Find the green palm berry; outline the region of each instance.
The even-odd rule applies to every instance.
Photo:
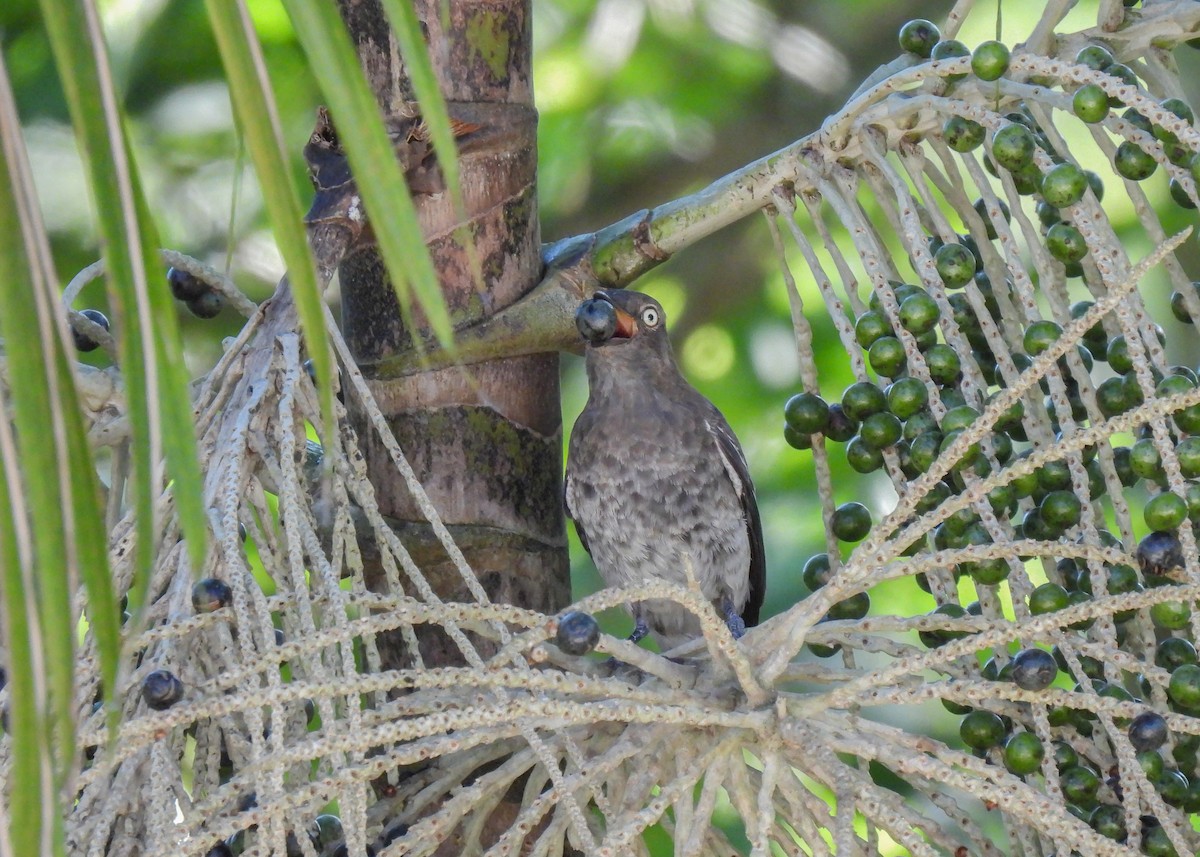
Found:
[[[898,377],[904,370],[907,364],[907,356],[903,343],[897,338],[893,336],[885,336],[879,338],[873,343],[868,351],[868,360],[871,366],[879,375],[891,378]]]
[[[1057,208],[1062,208],[1077,204],[1088,188],[1088,181],[1083,171],[1070,162],[1057,165],[1047,172],[1042,183],[1042,196],[1047,203]]]
[[[1148,779],[1152,782],[1158,779],[1162,774],[1165,768],[1163,758],[1159,753],[1151,751],[1142,751],[1137,754],[1136,758],[1141,769]]]
[[[1065,223],[1059,223],[1051,227],[1046,236],[1046,247],[1052,256],[1063,263],[1079,262],[1088,254],[1088,247],[1081,233],[1076,228]]]
[[[923,334],[935,328],[940,318],[940,310],[934,298],[923,292],[911,295],[903,300],[899,308],[899,319],[902,326],[915,335]]]
[[[820,553],[809,558],[804,565],[802,573],[802,580],[811,593],[826,585],[833,573],[828,554]]]
[[[1098,322],[1084,334],[1084,343],[1091,352],[1104,355],[1108,345],[1108,339],[1102,324]],[[1085,300],[1072,303],[1069,309],[1070,317],[1074,320],[1084,317],[1087,313],[1094,306],[1094,302]]]
[[[888,409],[898,418],[906,420],[921,411],[928,402],[928,392],[923,382],[916,378],[910,377],[900,379],[888,387],[886,394],[888,401]]]
[[[1184,323],[1194,323],[1191,312],[1188,307],[1186,297],[1184,293],[1177,290],[1172,292],[1170,302],[1171,310],[1176,319]],[[1197,297],[1197,302],[1200,302],[1200,282],[1191,282],[1191,288]]]
[[[1176,447],[1176,454],[1182,475],[1186,478],[1193,479],[1200,477],[1200,437],[1192,436],[1181,441]]]
[[[976,749],[987,749],[999,745],[1003,739],[1006,732],[1004,723],[1000,716],[992,712],[984,710],[976,710],[965,716],[960,724],[960,736],[966,745]]]
[[[1124,808],[1116,805],[1104,804],[1094,810],[1089,819],[1089,823],[1096,832],[1105,837],[1118,841],[1125,841],[1127,833],[1124,817]]]
[[[1190,784],[1186,776],[1176,770],[1165,770],[1155,782],[1155,788],[1166,803],[1173,806],[1180,806],[1187,798]]]
[[[882,311],[868,310],[859,316],[855,324],[855,338],[861,347],[868,348],[880,337],[894,334],[893,328]]]
[[[937,629],[917,632],[921,641],[928,649],[936,648],[949,642],[966,636],[966,632]],[[961,618],[967,615],[966,610],[958,604],[948,603],[940,606],[930,613],[930,615],[939,615],[954,618]]]
[[[813,444],[813,435],[808,433],[799,432],[789,425],[785,423],[783,429],[783,436],[786,443],[792,448],[803,451],[811,449]]]
[[[1030,130],[1022,124],[1012,123],[1001,128],[992,137],[992,155],[998,165],[1012,172],[1017,172],[1031,165],[1036,143],[1035,138]]]
[[[1171,841],[1168,833],[1161,825],[1155,826],[1145,825],[1143,829],[1141,851],[1149,857],[1179,857],[1178,853]],[[1189,787],[1189,797],[1195,790],[1195,783]],[[1185,803],[1185,810],[1192,811]]]
[[[1122,118],[1136,128],[1148,134],[1152,134],[1154,127],[1150,120],[1134,108],[1130,108],[1122,114]]]
[[[909,444],[909,458],[910,466],[919,474],[927,471],[939,454],[942,440],[941,433],[934,431],[930,431],[920,435]]]
[[[1118,174],[1131,181],[1141,181],[1151,176],[1158,169],[1158,164],[1155,159],[1136,144],[1129,141],[1124,141],[1118,147],[1114,157],[1114,168]]]
[[[1037,471],[1039,489],[1046,492],[1061,491],[1071,488],[1072,480],[1069,465],[1063,460],[1045,462]]]
[[[956,351],[948,345],[939,343],[931,347],[925,354],[926,364],[932,380],[936,383],[943,386],[951,386],[958,382],[961,372],[961,361]]]
[[[1172,671],[1168,686],[1168,695],[1177,705],[1186,710],[1193,710],[1200,709],[1200,665],[1194,664],[1183,664]]]
[[[1143,511],[1145,522],[1150,529],[1156,531],[1171,531],[1179,527],[1187,517],[1188,509],[1186,500],[1177,494],[1169,492],[1163,492],[1150,499],[1146,504]]]
[[[1060,773],[1060,783],[1065,797],[1073,804],[1088,806],[1093,804],[1101,784],[1098,774],[1087,766],[1076,764],[1065,767]]]
[[[823,431],[828,426],[830,411],[829,406],[824,399],[813,393],[805,392],[793,396],[785,402],[784,413],[786,424],[798,433],[811,434]]]
[[[1108,49],[1100,45],[1093,44],[1080,49],[1075,58],[1075,62],[1096,71],[1101,71],[1116,60]]]
[[[1011,56],[1008,47],[1001,42],[992,40],[981,43],[973,52],[971,65],[973,73],[983,81],[993,81],[999,79],[1007,71]]]
[[[881,450],[891,446],[901,439],[902,431],[902,425],[897,415],[884,411],[872,415],[863,420],[859,430],[859,436],[863,443],[872,448]]]
[[[1130,466],[1133,472],[1140,478],[1155,482],[1163,476],[1161,456],[1153,440],[1149,438],[1142,438],[1134,443],[1130,450]]]
[[[1176,424],[1181,430],[1190,434],[1200,434],[1200,405],[1193,405],[1179,410],[1174,413],[1174,420]]]
[[[1086,84],[1078,88],[1072,98],[1073,110],[1080,119],[1088,123],[1097,123],[1103,121],[1109,113],[1108,95],[1098,84]]]
[[[953,59],[970,56],[970,52],[966,45],[960,41],[953,39],[942,39],[934,45],[930,53],[930,58],[936,61]],[[961,73],[947,75],[947,81],[959,81],[967,75]]]
[[[866,536],[870,529],[872,524],[871,514],[865,505],[857,502],[848,502],[840,505],[835,509],[831,519],[831,530],[838,539],[848,542],[857,542]]]
[[[989,240],[996,240],[998,236],[993,220],[988,209],[988,205],[983,198],[979,198],[975,202],[973,206],[983,221],[987,236]],[[1011,213],[1007,204],[1002,200],[996,198],[995,202],[1001,215],[1007,224],[1011,222]]]
[[[1055,343],[1062,336],[1062,327],[1055,322],[1047,320],[1040,320],[1029,325],[1025,332],[1023,339],[1023,345],[1026,352],[1031,356],[1037,356]]]
[[[994,558],[975,562],[963,563],[961,567],[977,585],[995,586],[1007,579],[1011,571],[1008,561],[1002,558]]]
[[[884,410],[887,406],[886,395],[876,384],[866,381],[861,381],[851,385],[843,392],[842,407],[846,415],[857,422],[874,413]]]
[[[970,406],[960,405],[949,409],[944,416],[941,425],[942,431],[947,433],[953,431],[965,429],[972,425],[980,416],[979,411]]]
[[[1191,611],[1188,603],[1173,600],[1156,603],[1150,609],[1150,616],[1155,627],[1170,630],[1183,630],[1190,625]]]
[[[1171,671],[1185,664],[1196,664],[1198,659],[1197,651],[1189,639],[1178,637],[1167,637],[1158,643],[1155,655],[1155,664],[1160,668]]]
[[[1181,396],[1195,389],[1196,383],[1189,375],[1181,373],[1177,374],[1173,373],[1160,380],[1156,386],[1155,392],[1156,398],[1168,398]],[[1179,367],[1179,368],[1190,372],[1187,367]]]
[[[1110,342],[1105,358],[1114,372],[1123,375],[1130,372],[1133,368],[1133,363],[1130,355],[1127,340],[1123,334],[1113,338]]]
[[[940,40],[940,30],[936,25],[926,19],[915,19],[907,22],[902,26],[899,32],[899,44],[902,50],[915,54],[923,58],[929,58],[934,47]]]
[[[934,255],[935,264],[939,275],[947,288],[959,288],[966,285],[974,276],[977,268],[977,264],[973,253],[966,247],[960,244],[946,244],[939,248]]]
[[[1103,415],[1110,418],[1126,411],[1132,406],[1126,395],[1126,389],[1123,378],[1118,376],[1105,379],[1096,389],[1096,398],[1098,407]]]
[[[884,461],[882,453],[879,448],[870,445],[860,436],[856,434],[847,443],[845,452],[847,461],[851,468],[859,473],[865,474],[877,471],[883,466]]]
[[[1060,772],[1068,767],[1079,764],[1079,758],[1078,754],[1070,744],[1062,740],[1057,740],[1053,742],[1054,756],[1054,761]]]
[[[1050,492],[1044,497],[1039,505],[1040,514],[1042,518],[1048,525],[1064,530],[1078,524],[1081,518],[1082,508],[1081,500],[1071,491],[1060,490]]]
[[[921,411],[906,419],[904,429],[904,439],[910,441],[929,431],[938,431],[938,424],[932,414],[927,411]]]
[[[1040,223],[1044,230],[1061,221],[1062,217],[1057,208],[1042,200],[1037,203],[1036,212]]]
[[[1123,86],[1138,87],[1139,81],[1135,71],[1127,65],[1115,62],[1103,67],[1102,72],[1118,79]],[[1121,98],[1114,95],[1108,98],[1109,106],[1115,108],[1120,106],[1124,103]]]
[[[1035,733],[1025,731],[1013,734],[1004,745],[1004,763],[1009,772],[1019,776],[1024,776],[1038,771],[1045,756],[1045,749],[1042,742]]]
[[[833,604],[825,617],[830,620],[855,620],[863,618],[869,612],[870,604],[870,597],[868,593],[862,592]]]
[[[1177,180],[1175,178],[1170,179],[1168,188],[1171,198],[1180,208],[1193,209],[1197,207],[1196,202],[1192,197],[1187,188]]]
[[[1162,100],[1160,106],[1190,125],[1194,124],[1195,120],[1194,112],[1187,102],[1179,98],[1172,97]],[[1176,134],[1156,125],[1154,135],[1162,141],[1177,139]]]
[[[1064,587],[1054,582],[1048,582],[1035,588],[1029,597],[1029,608],[1032,615],[1040,615],[1065,609],[1070,604],[1070,595]]]
[[[950,148],[962,154],[973,150],[982,144],[985,137],[985,130],[983,126],[971,120],[961,116],[952,116],[943,124],[943,137]]]

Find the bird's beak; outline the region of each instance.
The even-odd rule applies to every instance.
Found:
[[[620,308],[615,308],[617,323],[616,329],[613,334],[614,338],[623,338],[628,339],[633,337],[637,331],[637,325],[634,317]]]

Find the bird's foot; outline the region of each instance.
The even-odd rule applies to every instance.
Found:
[[[746,632],[746,626],[744,621],[738,614],[730,601],[724,601],[722,605],[723,618],[730,632],[734,639],[740,639]]]

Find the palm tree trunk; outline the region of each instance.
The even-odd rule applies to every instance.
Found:
[[[561,421],[557,354],[540,354],[374,381],[374,392],[396,436],[435,505],[491,599],[554,613],[569,601],[570,587],[560,495]],[[457,325],[478,321],[512,303],[539,281],[541,266],[536,190],[536,114],[532,106],[530,12],[529,0],[508,0],[484,4],[467,0],[414,0],[452,117],[480,127],[461,148],[460,165],[466,218],[463,230],[448,193],[416,197],[448,306]],[[368,375],[370,363],[397,352],[412,341],[380,259],[370,246],[347,256],[339,268],[346,339]],[[471,598],[371,431],[359,431],[383,514],[397,521],[406,545],[443,600],[467,600]],[[402,127],[414,99],[406,71],[377,0],[338,0],[389,126]],[[431,667],[463,663],[458,651],[444,634],[428,627],[419,633],[424,663]],[[384,654],[384,668],[405,666],[406,656],[396,641]],[[472,238],[477,261],[473,262],[464,235]],[[480,283],[472,275],[475,263],[483,275]]]

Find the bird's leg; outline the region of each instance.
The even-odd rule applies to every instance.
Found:
[[[727,598],[722,598],[722,615],[728,628],[735,639],[739,639],[746,633],[746,626],[744,621],[738,614],[731,601]]]
[[[634,614],[635,622],[635,626],[632,632],[628,638],[629,642],[636,644],[648,635],[649,631],[648,625],[645,619],[641,614],[640,610],[635,610]]]

